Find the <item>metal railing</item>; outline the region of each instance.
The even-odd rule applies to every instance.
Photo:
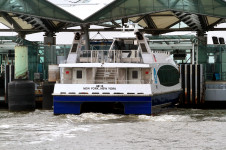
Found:
[[[141,63],[142,60],[141,57],[140,51],[136,50],[100,50],[85,50],[79,52],[79,59],[81,63]]]
[[[68,80],[65,79],[61,80],[61,83],[64,84],[151,84],[151,80],[104,80],[106,79],[100,80]]]

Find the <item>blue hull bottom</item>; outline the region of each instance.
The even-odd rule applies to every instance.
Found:
[[[124,114],[152,114],[152,106],[161,105],[167,103],[169,103],[176,102],[179,96],[180,92],[174,92],[176,93],[172,93],[150,97],[150,96],[145,97],[139,96],[141,97],[123,96],[102,96],[104,97],[98,96],[54,96],[54,114],[80,114],[81,112],[81,106],[83,103],[92,102],[118,102],[123,104],[124,108]]]
[[[179,95],[182,93],[180,91],[178,92],[169,93],[165,94],[157,95],[152,97],[152,106],[162,105],[168,103],[174,103],[178,102]]]
[[[171,105],[171,106],[179,101],[179,94],[180,96],[181,92],[173,92],[175,93],[170,93],[159,95],[153,96],[152,99],[152,114],[161,112],[162,110],[162,108],[164,108],[170,105]]]

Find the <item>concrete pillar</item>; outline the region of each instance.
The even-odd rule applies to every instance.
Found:
[[[16,46],[15,49],[15,79],[28,79],[28,47],[26,46]]]
[[[56,39],[55,35],[56,37],[55,33],[51,32],[47,32],[49,33],[45,33],[44,38],[44,45],[56,45]]]
[[[85,50],[90,50],[90,44],[89,31],[90,26],[88,25],[85,25],[81,26],[82,30],[84,33],[84,37],[85,39],[84,38],[85,42]]]

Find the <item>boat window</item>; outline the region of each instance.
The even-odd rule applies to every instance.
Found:
[[[77,40],[79,40],[81,36],[78,32],[77,32],[74,39]]]
[[[82,71],[81,70],[77,70],[77,79],[82,79]]]
[[[138,71],[132,71],[132,79],[138,79]]]
[[[143,37],[141,33],[140,32],[136,32],[136,37],[137,35],[138,40],[143,40]]]
[[[140,44],[142,51],[143,52],[147,52],[147,47],[146,49],[145,43],[140,43]]]
[[[179,72],[175,67],[169,65],[165,65],[165,66],[160,67],[160,69],[159,69],[157,74],[161,85],[166,86],[173,86],[179,83],[179,77],[180,79]]]
[[[73,46],[71,52],[76,52],[77,50],[78,44],[77,43],[73,44]]]
[[[114,44],[114,48],[112,49],[117,50],[137,50],[138,49],[138,45],[137,47],[136,43],[134,43],[134,40],[125,40],[121,39],[119,40],[115,40]]]

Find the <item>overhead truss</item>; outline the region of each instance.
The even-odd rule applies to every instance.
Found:
[[[194,31],[203,32],[217,30],[221,30],[213,27],[214,26],[225,21],[226,16],[225,12],[226,8],[226,3],[222,0],[169,0],[116,0],[101,10],[84,20],[78,18],[49,2],[45,0],[5,0],[0,2],[0,22],[10,28],[8,29],[0,29],[1,32],[14,31],[23,34],[28,34],[38,32],[54,33],[59,32],[69,32],[78,30],[80,29],[68,29],[71,27],[89,25],[98,25],[106,28],[90,29],[90,31],[117,31],[128,22],[133,22],[139,24],[143,31],[150,34],[157,35],[169,32],[178,31]]]

